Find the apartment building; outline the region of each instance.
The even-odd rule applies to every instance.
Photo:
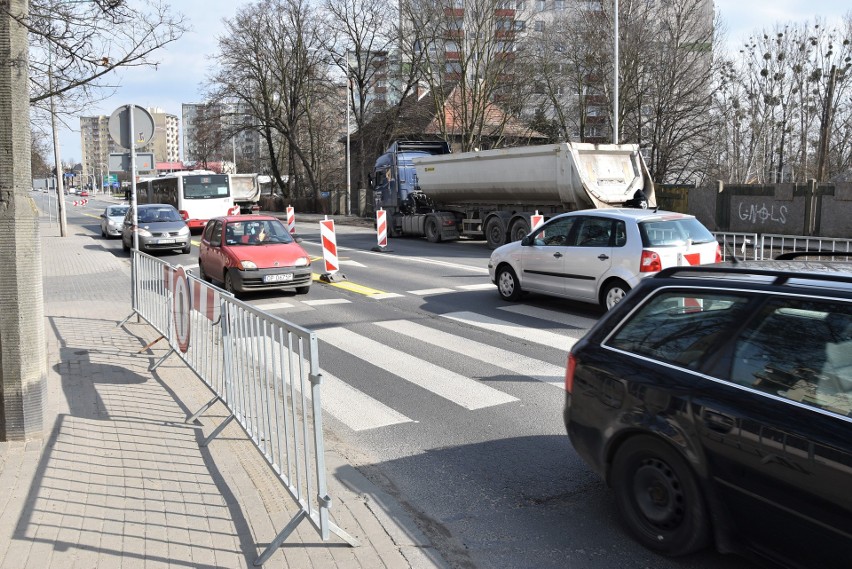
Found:
[[[254,121],[248,108],[240,103],[183,103],[182,108],[184,161],[189,162],[207,161],[218,162],[228,162],[237,166],[237,172],[257,172],[262,171],[264,151],[258,131],[252,127]]]

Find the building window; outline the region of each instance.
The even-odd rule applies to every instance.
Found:
[[[546,0],[536,0],[536,10],[539,11],[544,11],[546,8]]]
[[[544,32],[545,28],[545,22],[540,20],[536,20],[534,24],[534,30],[537,32]]]
[[[525,0],[517,0],[516,5],[516,10],[521,11],[525,9]]]
[[[565,9],[565,1],[563,0],[555,0],[554,6],[555,10],[561,11]]]
[[[521,31],[525,30],[525,21],[521,20],[515,20],[514,23],[514,27],[515,31]]]

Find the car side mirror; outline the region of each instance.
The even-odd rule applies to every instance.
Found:
[[[526,235],[521,241],[521,245],[524,246],[529,246],[533,244],[534,240],[532,235]]]
[[[293,236],[294,240],[296,243],[300,243],[304,240],[302,238],[298,236]]]

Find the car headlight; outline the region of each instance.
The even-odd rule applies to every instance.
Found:
[[[188,226],[184,226],[178,231],[178,235],[184,237],[182,236],[186,236],[190,235],[190,230]]]
[[[117,221],[113,221],[111,220],[107,222],[109,227],[113,228],[117,227],[121,225],[121,222]]]
[[[241,260],[238,264],[238,268],[239,268],[243,270],[257,270],[257,266],[253,261],[247,260]]]
[[[146,229],[142,228],[138,228],[137,230],[140,237],[151,237],[152,235],[150,231]]]
[[[306,257],[302,257],[298,259],[295,261],[294,266],[298,267],[310,265],[311,263],[310,258]]]

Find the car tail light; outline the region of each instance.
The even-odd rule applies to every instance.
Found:
[[[565,389],[568,393],[572,393],[573,391],[574,376],[576,365],[576,359],[573,353],[569,353],[566,367],[565,380]]]
[[[662,270],[661,260],[658,254],[655,252],[647,250],[643,250],[641,255],[640,268],[640,272],[657,272]]]
[[[185,221],[189,219],[189,215],[187,211],[183,210],[180,210],[179,213],[182,219]]]
[[[715,257],[715,262],[718,263],[722,262],[722,252],[721,245],[717,243],[717,247]]]

